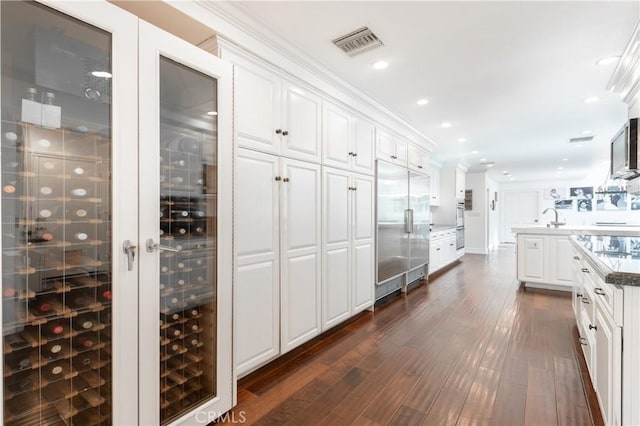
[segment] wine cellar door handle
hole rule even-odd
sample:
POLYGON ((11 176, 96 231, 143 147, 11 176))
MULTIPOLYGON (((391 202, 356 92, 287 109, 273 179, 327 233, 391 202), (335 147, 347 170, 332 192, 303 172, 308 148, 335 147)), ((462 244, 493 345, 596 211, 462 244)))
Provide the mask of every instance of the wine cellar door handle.
POLYGON ((152 238, 148 238, 146 242, 146 252, 151 253, 155 250, 161 251, 178 252, 180 251, 180 249, 169 246, 162 245, 158 243, 155 243, 152 238))
POLYGON ((125 240, 123 243, 123 250, 126 255, 127 255, 128 271, 133 271, 133 263, 135 260, 135 255, 136 245, 132 245, 130 240, 125 240))

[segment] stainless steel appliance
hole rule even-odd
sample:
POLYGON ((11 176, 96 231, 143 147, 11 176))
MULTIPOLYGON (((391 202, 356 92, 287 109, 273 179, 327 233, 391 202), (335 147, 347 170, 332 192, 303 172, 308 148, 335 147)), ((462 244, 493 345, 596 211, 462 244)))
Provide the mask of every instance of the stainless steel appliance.
POLYGON ((632 179, 640 175, 640 151, 638 146, 640 137, 640 119, 636 118, 632 118, 626 122, 622 129, 613 137, 611 144, 611 165, 610 172, 612 178, 632 179))
POLYGON ((378 286, 376 290, 376 299, 405 286, 409 283, 426 275, 426 266, 429 261, 429 209, 430 193, 429 177, 409 171, 405 168, 378 161, 377 166, 377 234, 378 286))
POLYGON ((464 202, 458 202, 456 208, 456 250, 460 250, 464 248, 464 202))

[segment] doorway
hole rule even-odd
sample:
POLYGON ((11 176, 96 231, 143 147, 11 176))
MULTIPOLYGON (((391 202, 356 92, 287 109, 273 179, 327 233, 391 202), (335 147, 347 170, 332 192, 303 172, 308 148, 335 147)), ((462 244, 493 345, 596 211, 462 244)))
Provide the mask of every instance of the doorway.
POLYGON ((516 243, 515 237, 511 230, 512 227, 518 225, 532 225, 538 223, 539 205, 539 195, 538 191, 523 191, 521 192, 505 192, 503 195, 504 201, 502 210, 502 214, 500 238, 500 242, 507 243, 516 243))

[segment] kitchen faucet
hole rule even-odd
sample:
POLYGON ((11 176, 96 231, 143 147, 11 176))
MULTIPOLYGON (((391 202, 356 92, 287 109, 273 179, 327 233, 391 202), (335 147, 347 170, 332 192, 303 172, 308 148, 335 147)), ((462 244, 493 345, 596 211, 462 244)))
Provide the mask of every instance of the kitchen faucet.
POLYGON ((547 226, 552 225, 556 228, 557 228, 562 225, 564 225, 566 224, 566 220, 565 222, 559 222, 558 219, 558 213, 556 209, 554 208, 547 208, 541 213, 544 214, 551 210, 552 211, 554 212, 555 216, 555 220, 550 222, 547 226))

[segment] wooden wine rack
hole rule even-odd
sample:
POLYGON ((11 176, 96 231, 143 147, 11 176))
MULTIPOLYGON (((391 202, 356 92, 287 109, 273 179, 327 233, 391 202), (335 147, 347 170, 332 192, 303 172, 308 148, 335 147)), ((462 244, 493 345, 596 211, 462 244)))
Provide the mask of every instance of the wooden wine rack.
POLYGON ((2 127, 18 136, 15 141, 2 140, 2 230, 3 282, 4 424, 9 425, 94 425, 110 423, 111 415, 111 285, 109 240, 110 236, 110 188, 109 141, 98 134, 85 133, 64 129, 44 129, 26 124, 3 122, 2 127))
POLYGON ((187 135, 182 127, 165 126, 162 132, 167 143, 162 143, 160 152, 161 176, 160 223, 162 244, 178 248, 179 253, 163 252, 160 256, 160 406, 162 422, 166 423, 198 404, 215 395, 215 389, 210 372, 214 371, 214 357, 205 355, 205 350, 215 351, 215 328, 205 326, 208 318, 214 316, 215 298, 215 227, 210 217, 215 215, 215 186, 211 186, 212 174, 207 172, 211 166, 205 165, 198 135, 187 135), (179 140, 189 136, 191 142, 198 140, 198 144, 191 143, 190 150, 180 146, 179 140))

